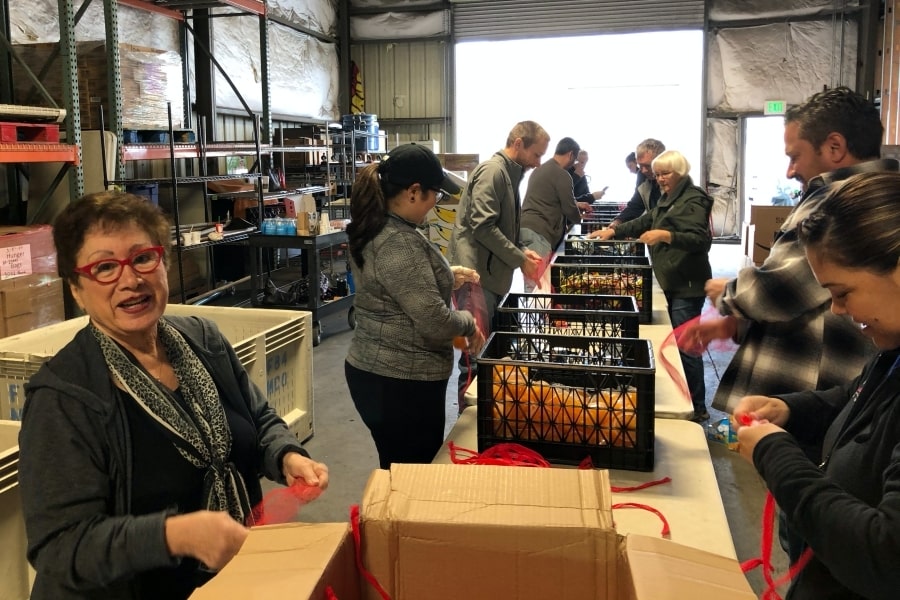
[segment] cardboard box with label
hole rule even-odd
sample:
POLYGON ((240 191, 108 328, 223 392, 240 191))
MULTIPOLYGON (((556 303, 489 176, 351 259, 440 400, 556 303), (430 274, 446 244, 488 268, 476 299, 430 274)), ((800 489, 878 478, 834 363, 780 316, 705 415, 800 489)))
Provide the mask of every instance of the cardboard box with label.
POLYGON ((14 226, 0 227, 0 281, 33 274, 57 275, 57 257, 52 235, 52 227, 48 225, 39 226, 14 226))
POLYGON ((748 232, 749 238, 746 242, 748 256, 757 264, 761 264, 768 256, 777 234, 794 207, 790 206, 769 206, 751 205, 750 210, 750 221, 746 225, 753 225, 748 232))
MULTIPOLYGON (((393 600, 652 600, 755 599, 737 561, 656 538, 618 535, 614 529, 608 472, 600 470, 546 469, 498 466, 401 464, 373 472, 364 493, 360 514, 363 564, 393 600)), ((253 530, 241 551, 218 576, 191 596, 197 600, 289 597, 322 600, 329 585, 340 600, 381 599, 373 587, 361 579, 354 591, 353 544, 347 525, 306 525, 297 523, 253 530)))
POLYGON ((35 274, 16 278, 0 281, 0 338, 22 333, 65 320, 63 296, 63 283, 60 277, 41 274, 35 274))

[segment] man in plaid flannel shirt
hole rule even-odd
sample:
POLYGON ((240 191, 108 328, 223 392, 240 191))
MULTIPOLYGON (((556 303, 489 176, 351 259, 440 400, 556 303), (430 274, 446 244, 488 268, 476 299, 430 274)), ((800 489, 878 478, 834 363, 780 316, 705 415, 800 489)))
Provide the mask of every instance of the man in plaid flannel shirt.
MULTIPOLYGON (((816 210, 832 183, 862 172, 898 170, 897 160, 878 160, 883 129, 877 108, 860 94, 843 87, 815 94, 804 103, 789 109, 785 116, 785 152, 789 159, 787 176, 799 180, 805 189, 802 199, 785 221, 768 257, 761 266, 742 269, 735 279, 712 279, 706 285, 707 294, 725 318, 709 323, 704 339, 731 337, 741 345, 721 378, 713 402, 715 408, 730 412, 743 396, 751 394, 765 395, 828 388, 847 382, 857 375, 876 349, 849 318, 832 314, 830 293, 818 285, 797 239, 796 230, 802 220, 816 210)), ((818 456, 817 448, 808 448, 811 456, 818 456)))

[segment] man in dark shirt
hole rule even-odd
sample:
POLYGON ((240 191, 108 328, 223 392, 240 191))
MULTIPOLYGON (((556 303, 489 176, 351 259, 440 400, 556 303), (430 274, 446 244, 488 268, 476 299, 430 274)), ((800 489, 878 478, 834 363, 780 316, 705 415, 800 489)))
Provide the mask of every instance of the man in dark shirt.
POLYGON ((589 188, 589 181, 584 169, 589 157, 587 151, 582 149, 578 153, 575 164, 567 169, 572 179, 574 195, 577 202, 584 202, 591 203, 602 198, 605 194, 605 190, 598 191, 592 193, 589 188))
POLYGON ((616 225, 635 219, 656 206, 660 197, 660 190, 651 169, 651 163, 658 155, 665 151, 665 145, 660 141, 649 137, 638 145, 635 153, 640 174, 646 179, 638 184, 632 197, 626 206, 610 224, 609 227, 614 229, 616 225))

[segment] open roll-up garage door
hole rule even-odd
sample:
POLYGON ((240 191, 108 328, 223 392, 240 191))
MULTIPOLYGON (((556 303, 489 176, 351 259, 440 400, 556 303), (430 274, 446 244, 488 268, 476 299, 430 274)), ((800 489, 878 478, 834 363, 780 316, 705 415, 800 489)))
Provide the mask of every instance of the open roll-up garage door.
POLYGON ((457 41, 520 39, 535 37, 548 37, 688 29, 704 28, 704 0, 576 0, 493 0, 488 2, 467 0, 455 0, 453 4, 453 28, 457 41))

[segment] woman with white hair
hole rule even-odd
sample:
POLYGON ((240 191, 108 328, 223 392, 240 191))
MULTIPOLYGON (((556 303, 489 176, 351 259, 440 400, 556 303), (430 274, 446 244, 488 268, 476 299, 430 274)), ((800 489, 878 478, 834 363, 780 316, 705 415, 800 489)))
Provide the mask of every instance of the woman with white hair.
MULTIPOLYGON (((705 191, 694 184, 689 175, 690 166, 686 158, 678 151, 669 150, 662 153, 653 160, 651 167, 662 194, 657 206, 636 219, 594 232, 589 237, 606 240, 613 239, 636 238, 649 246, 655 275, 667 298, 669 315, 674 328, 700 315, 705 299, 704 284, 712 274, 708 256, 711 245, 709 222, 712 201, 705 191)), ((705 386, 702 358, 681 352, 681 356, 694 410, 693 420, 702 421, 709 418, 705 400, 705 386)))

